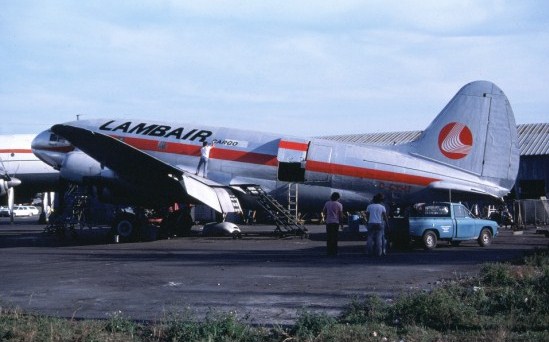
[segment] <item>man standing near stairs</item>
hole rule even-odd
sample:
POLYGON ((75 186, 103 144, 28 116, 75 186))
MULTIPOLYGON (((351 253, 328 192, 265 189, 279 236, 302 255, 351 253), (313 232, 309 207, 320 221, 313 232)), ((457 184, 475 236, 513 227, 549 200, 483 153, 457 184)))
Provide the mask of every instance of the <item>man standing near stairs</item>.
POLYGON ((331 196, 330 200, 326 202, 323 209, 323 213, 326 218, 327 246, 327 256, 336 256, 338 248, 338 234, 339 228, 343 221, 343 205, 339 202, 340 196, 339 192, 334 192, 331 196))

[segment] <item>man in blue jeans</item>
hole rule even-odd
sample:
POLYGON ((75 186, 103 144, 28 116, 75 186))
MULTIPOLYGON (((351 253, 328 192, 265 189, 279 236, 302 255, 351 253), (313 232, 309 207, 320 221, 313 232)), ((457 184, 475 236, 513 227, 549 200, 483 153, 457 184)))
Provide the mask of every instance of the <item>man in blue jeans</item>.
POLYGON ((204 140, 203 145, 203 146, 200 150, 201 157, 200 158, 195 175, 198 175, 201 168, 202 166, 203 168, 203 177, 205 178, 207 177, 207 173, 208 163, 210 155, 210 151, 214 146, 214 142, 212 141, 210 145, 205 141, 204 140))
POLYGON ((325 218, 326 223, 327 239, 327 256, 336 256, 338 248, 338 234, 339 228, 343 220, 343 205, 339 202, 340 194, 337 192, 333 192, 331 196, 330 200, 326 202, 323 209, 323 213, 325 218))
POLYGON ((368 225, 368 232, 367 251, 368 255, 374 255, 380 256, 385 253, 384 249, 384 229, 389 227, 388 223, 388 219, 384 205, 382 203, 384 199, 383 194, 379 193, 374 196, 372 203, 366 208, 366 218, 368 225))

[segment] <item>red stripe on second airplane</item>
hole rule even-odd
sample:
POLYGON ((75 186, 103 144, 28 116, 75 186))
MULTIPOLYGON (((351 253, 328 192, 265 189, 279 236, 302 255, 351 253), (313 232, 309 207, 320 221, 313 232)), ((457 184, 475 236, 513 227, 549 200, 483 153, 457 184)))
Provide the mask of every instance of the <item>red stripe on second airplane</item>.
POLYGON ((32 150, 28 149, 0 149, 0 153, 32 153, 32 150))
POLYGON ((435 181, 438 181, 439 179, 413 175, 392 172, 358 167, 346 165, 328 163, 310 160, 307 160, 306 167, 307 171, 320 172, 336 175, 346 176, 369 179, 388 181, 392 182, 426 186, 435 181))

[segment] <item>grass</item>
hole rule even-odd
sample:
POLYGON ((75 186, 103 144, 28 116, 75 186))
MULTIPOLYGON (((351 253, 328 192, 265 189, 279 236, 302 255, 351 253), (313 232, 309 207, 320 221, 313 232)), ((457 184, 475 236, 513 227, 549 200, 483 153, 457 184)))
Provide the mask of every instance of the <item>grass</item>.
POLYGON ((376 296, 368 296, 353 301, 347 305, 338 317, 302 309, 299 313, 294 325, 290 327, 262 327, 252 326, 232 313, 209 312, 203 322, 196 322, 190 312, 173 314, 156 323, 145 323, 132 321, 119 312, 113 313, 108 320, 93 320, 83 321, 26 314, 17 309, 0 307, 0 341, 213 341, 426 341, 549 341, 549 249, 535 251, 517 263, 484 264, 478 277, 446 283, 429 292, 406 293, 389 302, 376 296))

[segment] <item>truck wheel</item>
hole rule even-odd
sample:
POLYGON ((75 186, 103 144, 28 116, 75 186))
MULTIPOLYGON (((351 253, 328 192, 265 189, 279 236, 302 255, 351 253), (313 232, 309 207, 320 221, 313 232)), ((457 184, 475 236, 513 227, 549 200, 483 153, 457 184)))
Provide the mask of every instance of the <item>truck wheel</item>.
POLYGON ((478 243, 481 247, 485 247, 490 245, 492 241, 492 235, 491 231, 487 228, 485 228, 481 230, 481 231, 478 238, 478 243))
POLYGON ((429 250, 434 249, 437 245, 437 238, 436 234, 432 231, 427 231, 423 234, 423 238, 422 238, 425 249, 429 250))
POLYGON ((137 220, 134 215, 128 214, 124 214, 116 217, 112 225, 112 231, 113 235, 118 235, 122 241, 132 241, 136 240, 138 233, 138 227, 137 220))

